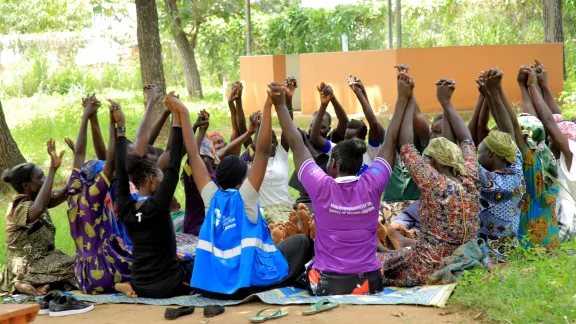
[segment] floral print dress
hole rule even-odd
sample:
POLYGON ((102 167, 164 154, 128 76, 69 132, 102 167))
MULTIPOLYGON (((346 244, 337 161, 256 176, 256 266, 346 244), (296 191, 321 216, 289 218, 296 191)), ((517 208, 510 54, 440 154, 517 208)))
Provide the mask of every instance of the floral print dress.
POLYGON ((526 183, 526 192, 523 205, 521 210, 520 223, 518 234, 521 244, 528 247, 535 245, 542 245, 548 248, 555 248, 559 246, 559 232, 555 207, 556 202, 559 192, 558 186, 554 185, 553 181, 547 179, 549 176, 543 166, 545 161, 542 160, 542 155, 539 154, 527 144, 524 150, 524 154, 523 171, 526 183))
POLYGON ((482 238, 491 250, 491 255, 500 261, 504 261, 510 251, 518 245, 518 240, 517 236, 520 219, 520 214, 523 196, 525 192, 524 178, 522 168, 523 160, 521 152, 518 148, 515 163, 502 170, 498 170, 493 172, 487 170, 480 166, 479 180, 482 186, 480 194, 480 203, 481 209, 480 216, 481 224, 478 233, 478 237, 482 238))
POLYGON ((71 234, 76 244, 76 256, 74 261, 75 271, 75 285, 84 293, 95 294, 113 290, 116 283, 130 281, 130 271, 132 260, 131 254, 120 244, 114 232, 113 213, 106 204, 105 199, 111 184, 102 171, 96 175, 93 183, 86 183, 82 181, 80 170, 74 169, 68 185, 67 200, 70 207, 68 213, 71 234))
POLYGON ((412 178, 417 184, 421 192, 419 211, 421 226, 421 237, 417 242, 414 248, 403 250, 397 253, 377 253, 379 259, 382 264, 385 278, 385 285, 392 286, 413 286, 425 284, 428 276, 441 267, 441 260, 450 255, 462 244, 475 237, 476 231, 479 226, 479 201, 478 166, 475 147, 471 141, 467 140, 460 144, 467 172, 467 176, 461 176, 461 183, 455 181, 442 174, 425 162, 413 144, 404 145, 400 152, 404 163, 408 169, 412 178))

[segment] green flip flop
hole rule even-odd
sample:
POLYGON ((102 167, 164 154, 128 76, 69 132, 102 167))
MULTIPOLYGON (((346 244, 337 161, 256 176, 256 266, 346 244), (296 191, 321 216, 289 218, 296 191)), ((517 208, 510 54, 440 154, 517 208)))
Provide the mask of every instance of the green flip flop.
POLYGON ((251 323, 261 323, 266 321, 283 317, 289 314, 287 313, 289 312, 285 312, 280 309, 268 308, 259 311, 256 315, 256 316, 250 318, 251 323), (275 312, 267 315, 262 316, 261 313, 271 310, 275 310, 275 312))
POLYGON ((319 301, 303 312, 301 314, 305 316, 312 315, 327 311, 338 307, 340 303, 334 302, 332 302, 328 299, 326 298, 319 301))

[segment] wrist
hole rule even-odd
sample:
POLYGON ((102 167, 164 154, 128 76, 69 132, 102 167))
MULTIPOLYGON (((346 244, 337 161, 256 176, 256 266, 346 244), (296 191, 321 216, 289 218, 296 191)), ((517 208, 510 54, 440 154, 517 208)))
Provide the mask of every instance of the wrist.
POLYGON ((49 169, 49 172, 53 174, 58 170, 59 166, 57 167, 55 167, 51 165, 49 169))
POLYGON ((451 104, 451 99, 447 98, 449 99, 439 99, 439 101, 442 106, 446 106, 451 104))

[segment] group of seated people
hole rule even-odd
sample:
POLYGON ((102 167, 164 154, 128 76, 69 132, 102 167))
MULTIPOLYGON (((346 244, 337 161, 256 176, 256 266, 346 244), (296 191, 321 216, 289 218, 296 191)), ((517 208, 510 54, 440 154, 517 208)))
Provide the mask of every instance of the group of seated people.
POLYGON ((435 89, 443 112, 429 125, 416 100, 416 84, 406 65, 396 66, 398 99, 387 129, 377 120, 361 80, 351 75, 347 82, 362 106, 366 121, 349 119, 330 85, 323 83, 317 87, 321 106, 312 117, 308 131, 297 128, 293 121, 292 97, 298 86, 294 77, 268 86, 264 109, 249 116, 248 127, 242 105, 243 84, 234 82, 229 100, 232 130, 229 142, 218 132, 208 132, 211 114, 201 110, 192 124, 190 112, 172 91, 164 98, 164 113, 153 123, 153 110, 162 93, 157 86, 146 86, 147 107, 133 143, 128 138, 124 115, 118 103, 110 100, 108 145, 103 142, 97 115, 100 103, 94 95, 83 98, 83 113, 76 141, 66 140, 74 154, 73 171, 65 187, 53 191, 54 178, 64 152, 57 154, 53 139, 46 143, 51 162, 47 177, 39 166, 27 162, 4 171, 1 179, 16 191, 7 214, 7 240, 8 260, 0 287, 4 292, 43 295, 50 289, 77 289, 89 294, 119 291, 130 297, 164 298, 197 292, 214 299, 242 299, 251 294, 283 286, 305 287, 314 295, 368 294, 381 292, 384 286, 412 286, 426 284, 429 278, 460 245, 479 238, 485 241, 495 262, 503 262, 519 244, 553 249, 575 234, 576 173, 571 170, 576 144, 576 124, 564 120, 548 86, 546 68, 539 62, 521 67, 517 78, 522 94, 522 113, 518 115, 502 88, 503 73, 497 69, 482 71, 477 80, 479 94, 474 114, 467 126, 450 101, 457 85, 453 79, 439 79, 435 89), (70 257, 55 248, 55 228, 47 210, 67 202, 68 218, 77 253, 70 257), (165 150, 152 146, 170 116, 172 127, 165 150), (97 159, 85 161, 89 123, 97 159), (186 198, 184 212, 173 195, 181 179, 186 198), (274 108, 282 131, 279 141, 271 127, 274 108), (335 130, 327 107, 331 103, 338 120, 335 130), (289 151, 293 154, 294 174, 289 175, 289 151), (294 201, 288 187, 296 189, 300 196, 294 201), (184 256, 191 241, 193 257, 184 256), (497 126, 488 128, 491 115, 497 126), (185 153, 187 157, 181 174, 181 164, 185 153))

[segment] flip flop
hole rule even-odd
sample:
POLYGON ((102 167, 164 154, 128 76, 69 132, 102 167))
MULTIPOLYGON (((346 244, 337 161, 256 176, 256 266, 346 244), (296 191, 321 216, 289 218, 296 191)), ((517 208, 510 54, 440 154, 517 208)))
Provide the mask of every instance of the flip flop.
POLYGON ((317 314, 323 312, 336 308, 340 305, 336 302, 332 302, 328 299, 326 298, 319 301, 313 305, 308 309, 302 312, 302 315, 306 316, 311 315, 317 314))
POLYGON ((267 308, 259 311, 256 315, 256 316, 250 318, 251 323, 261 323, 266 321, 269 320, 280 318, 285 316, 288 315, 288 312, 285 312, 280 309, 267 308), (268 310, 273 310, 277 311, 271 314, 262 316, 261 314, 266 311, 270 311, 268 310))

